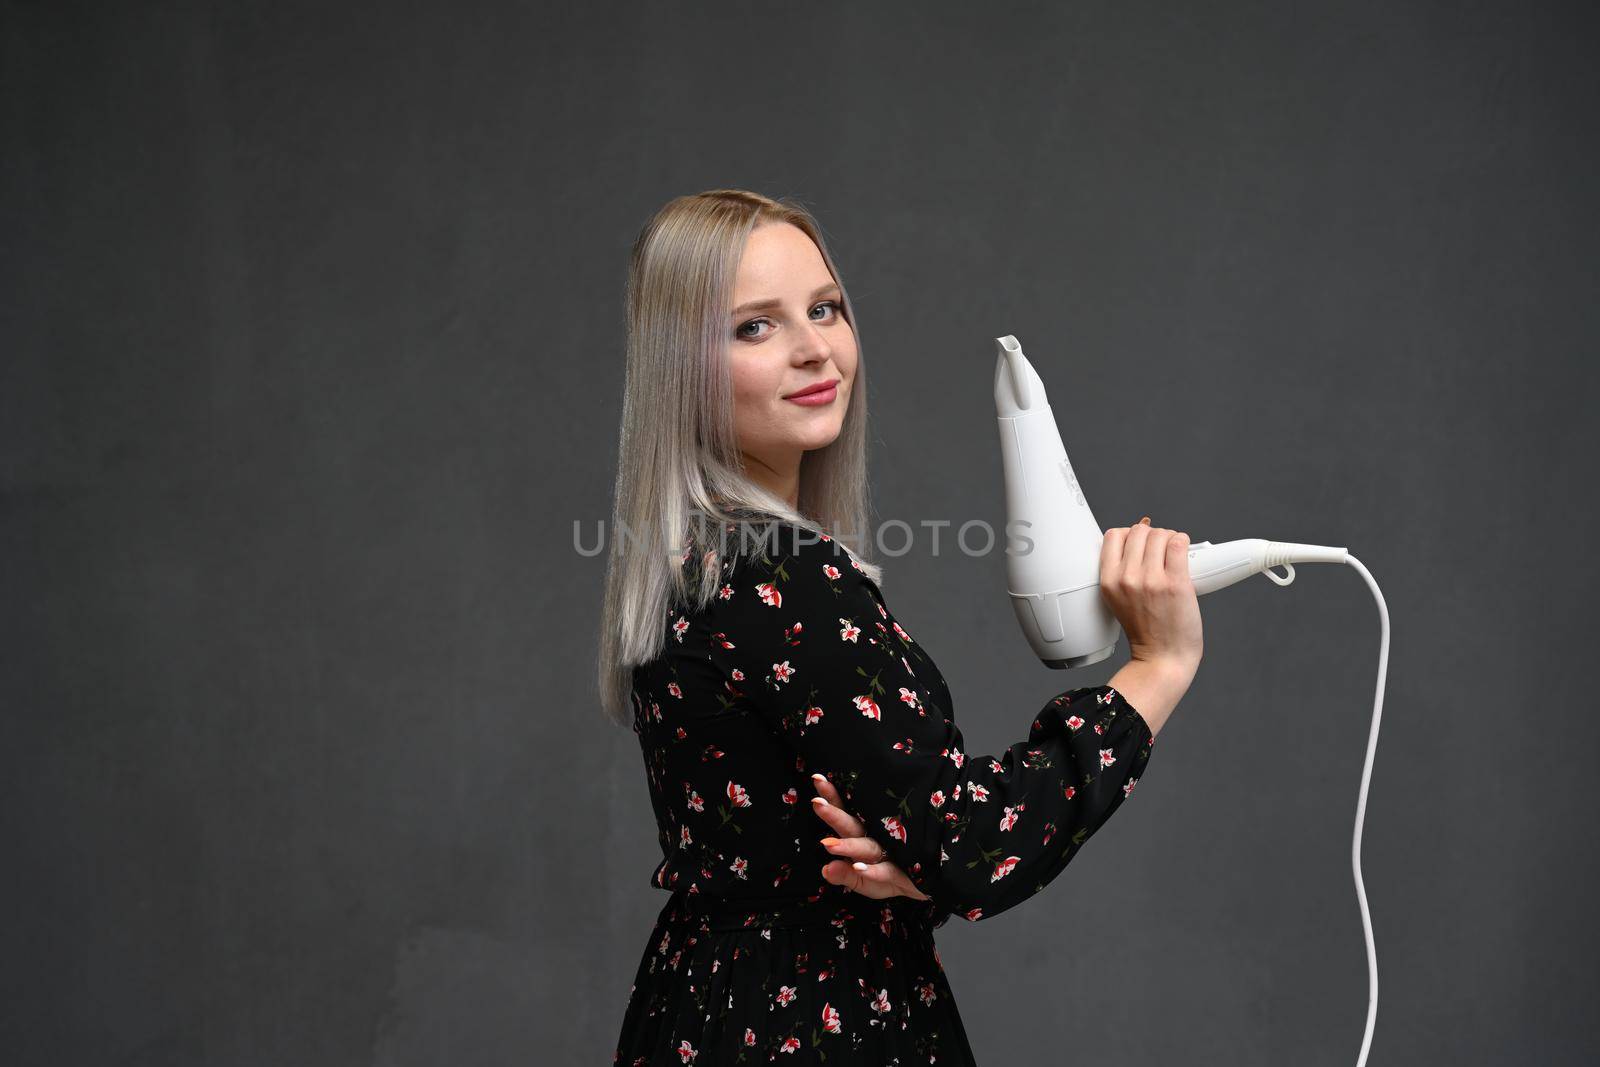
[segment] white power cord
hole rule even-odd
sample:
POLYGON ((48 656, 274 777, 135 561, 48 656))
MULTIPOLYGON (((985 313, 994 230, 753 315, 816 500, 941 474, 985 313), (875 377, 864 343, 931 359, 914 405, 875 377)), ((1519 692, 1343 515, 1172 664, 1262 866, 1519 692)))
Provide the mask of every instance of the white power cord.
POLYGON ((1345 561, 1359 572, 1370 588, 1380 611, 1381 629, 1379 660, 1373 715, 1358 799, 1352 853, 1353 870, 1366 942, 1369 976, 1369 1006, 1365 1031, 1356 1067, 1365 1067, 1375 1025, 1378 996, 1378 976, 1375 944, 1361 870, 1361 842, 1368 790, 1377 743, 1386 677, 1390 635, 1390 624, 1385 601, 1379 587, 1366 567, 1354 556, 1347 555, 1345 561))

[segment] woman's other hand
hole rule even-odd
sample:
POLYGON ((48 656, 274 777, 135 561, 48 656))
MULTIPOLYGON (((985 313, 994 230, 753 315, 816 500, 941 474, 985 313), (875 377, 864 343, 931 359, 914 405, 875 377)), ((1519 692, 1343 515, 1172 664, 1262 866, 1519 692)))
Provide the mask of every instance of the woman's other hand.
POLYGON ((929 900, 899 867, 885 859, 883 850, 865 831, 864 825, 841 806, 842 800, 834 786, 822 774, 813 774, 812 781, 819 794, 811 800, 814 812, 837 836, 823 837, 824 848, 840 859, 832 860, 821 869, 824 880, 845 887, 874 899, 903 896, 918 900, 929 900))

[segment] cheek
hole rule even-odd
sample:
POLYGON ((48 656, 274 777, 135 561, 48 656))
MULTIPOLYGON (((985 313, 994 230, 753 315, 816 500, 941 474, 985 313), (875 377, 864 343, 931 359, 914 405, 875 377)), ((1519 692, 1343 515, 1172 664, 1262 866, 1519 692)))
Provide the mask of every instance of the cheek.
POLYGON ((779 383, 770 369, 757 360, 749 359, 734 353, 730 358, 730 373, 733 392, 736 404, 736 414, 753 409, 758 409, 769 403, 779 387, 779 383))

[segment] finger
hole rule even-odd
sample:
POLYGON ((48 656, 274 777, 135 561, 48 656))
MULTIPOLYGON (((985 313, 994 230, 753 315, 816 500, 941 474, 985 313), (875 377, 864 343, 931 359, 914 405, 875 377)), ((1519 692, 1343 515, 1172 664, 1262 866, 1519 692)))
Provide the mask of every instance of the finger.
POLYGON ((863 861, 869 863, 879 863, 887 857, 884 849, 872 838, 865 836, 860 837, 844 838, 826 837, 822 839, 823 847, 831 854, 849 861, 863 861))
POLYGON ((814 773, 812 777, 813 785, 821 796, 831 804, 841 808, 845 807, 844 801, 833 783, 820 773, 814 773))
POLYGON ((902 869, 892 863, 885 862, 874 865, 868 865, 868 871, 859 872, 868 878, 877 878, 877 871, 882 870, 881 882, 893 891, 894 895, 905 896, 915 900, 929 900, 928 895, 922 892, 902 869))
POLYGON ((1142 580, 1145 547, 1151 528, 1142 522, 1132 526, 1128 532, 1120 562, 1122 576, 1125 582, 1130 578, 1142 580))
POLYGON ((812 797, 813 811, 840 837, 859 837, 865 835, 865 827, 861 822, 842 808, 829 804, 823 797, 812 797))
POLYGON ((879 898, 890 895, 881 884, 865 878, 863 874, 844 861, 832 861, 822 869, 824 880, 870 897, 879 898))
MULTIPOLYGON (((850 864, 864 886, 870 886, 883 891, 883 895, 898 895, 901 874, 898 868, 889 863, 868 863, 857 861, 850 864)), ((858 888, 858 893, 866 890, 858 888)))
POLYGON ((1100 580, 1102 586, 1114 586, 1116 577, 1120 572, 1122 558, 1124 554, 1128 528, 1115 527, 1105 531, 1101 553, 1100 580))
POLYGON ((1188 535, 1180 531, 1174 533, 1167 546, 1165 566, 1169 577, 1180 586, 1191 580, 1188 557, 1189 543, 1188 535))
POLYGON ((1147 587, 1158 588, 1167 584, 1167 569, 1166 560, 1173 531, 1165 528, 1153 528, 1148 535, 1142 567, 1144 580, 1147 587))

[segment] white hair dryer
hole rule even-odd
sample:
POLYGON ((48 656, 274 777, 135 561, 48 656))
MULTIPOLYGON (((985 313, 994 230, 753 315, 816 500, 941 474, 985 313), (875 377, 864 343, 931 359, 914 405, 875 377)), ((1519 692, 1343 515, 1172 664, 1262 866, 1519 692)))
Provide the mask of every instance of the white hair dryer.
MULTIPOLYGON (((1111 656, 1123 630, 1099 593, 1099 566, 1104 533, 1093 515, 1066 454, 1043 384, 1013 335, 996 338, 998 353, 994 385, 1003 464, 1008 536, 1018 538, 1021 548, 1007 551, 1008 589, 1016 615, 1035 653, 1050 667, 1068 669, 1089 666, 1111 656)), ((1188 551, 1190 572, 1197 595, 1215 591, 1262 571, 1281 586, 1294 581, 1294 562, 1346 563, 1347 549, 1248 538, 1216 544, 1195 541, 1188 551), (1289 575, 1281 578, 1269 568, 1283 564, 1289 575)))
MULTIPOLYGON (((1007 547, 1007 591, 1032 650, 1051 668, 1072 669, 1098 663, 1113 654, 1122 628, 1099 594, 1099 560, 1104 532, 1095 520, 1068 459, 1042 383, 1013 335, 997 337, 998 353, 994 387, 1003 459, 1008 538, 1019 536, 1027 543, 1020 552, 1007 547)), ((1369 1011, 1357 1064, 1365 1066, 1375 1026, 1378 980, 1375 945, 1360 867, 1361 833, 1381 714, 1389 646, 1389 621, 1383 595, 1367 568, 1344 548, 1253 539, 1193 543, 1187 555, 1196 593, 1210 593, 1261 571, 1282 587, 1293 581, 1295 562, 1347 563, 1364 577, 1378 605, 1381 623, 1376 695, 1356 814, 1352 863, 1366 942, 1369 971, 1369 1011), (1280 577, 1269 568, 1282 564, 1288 577, 1280 577)))

